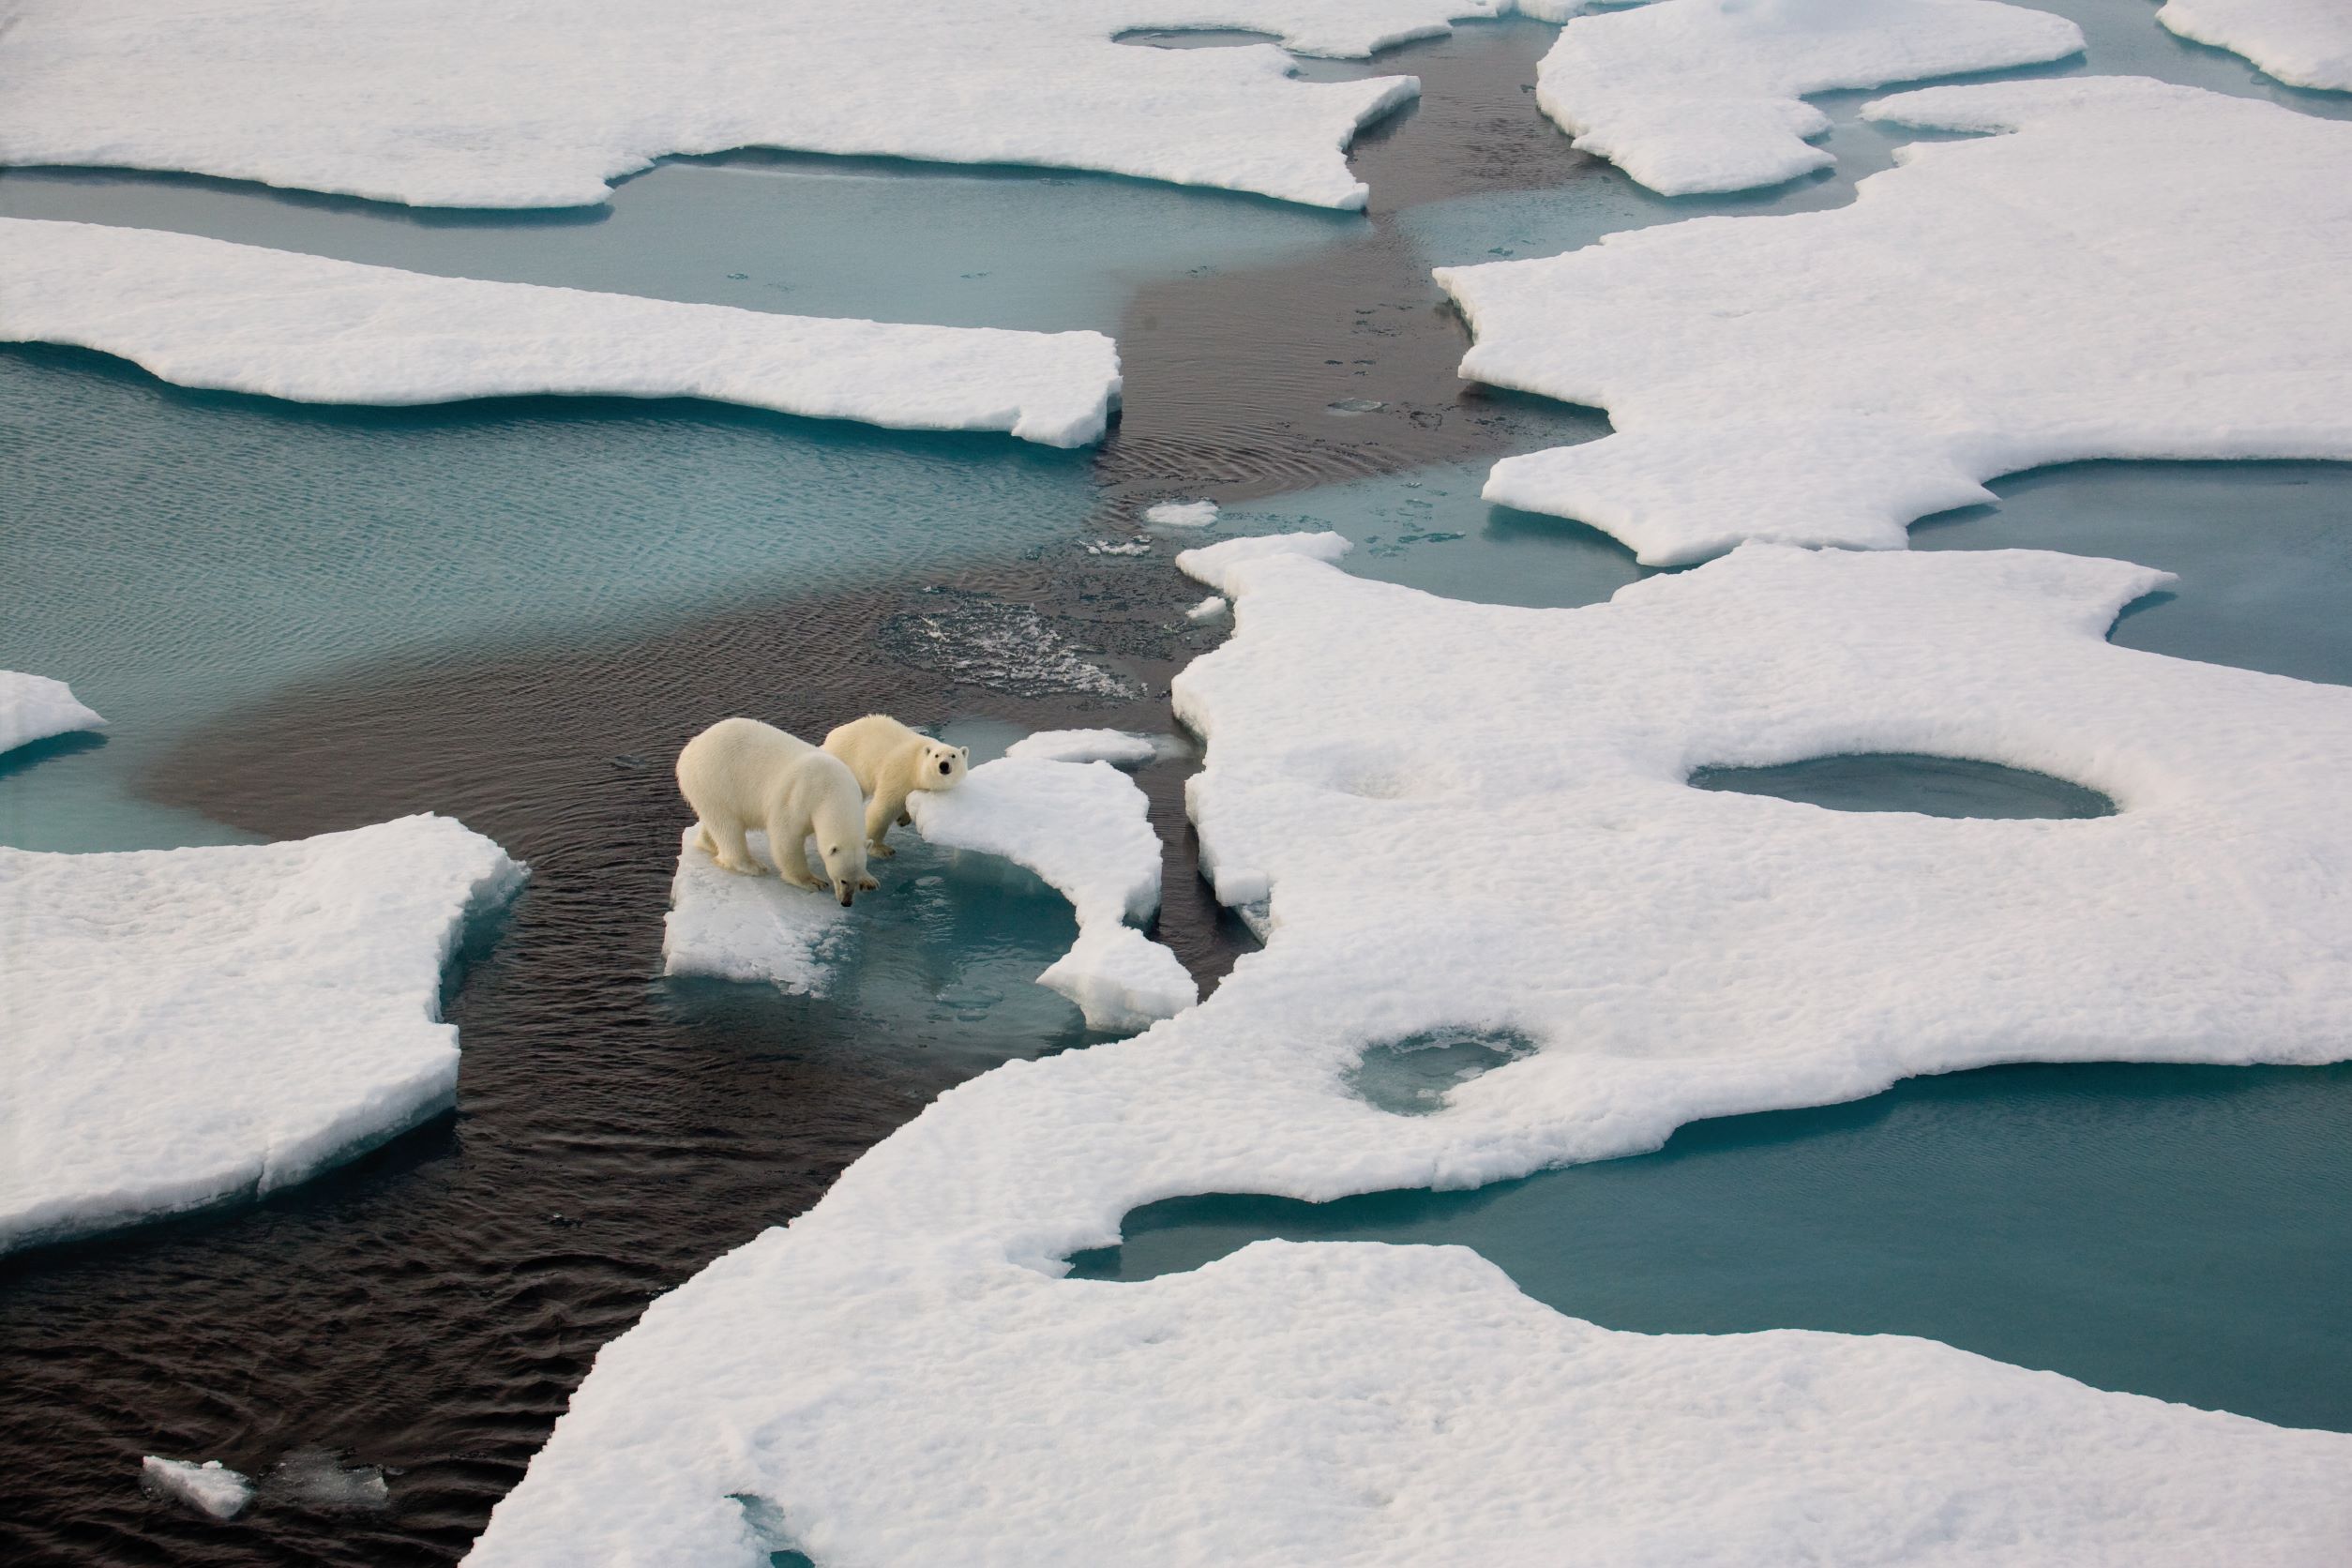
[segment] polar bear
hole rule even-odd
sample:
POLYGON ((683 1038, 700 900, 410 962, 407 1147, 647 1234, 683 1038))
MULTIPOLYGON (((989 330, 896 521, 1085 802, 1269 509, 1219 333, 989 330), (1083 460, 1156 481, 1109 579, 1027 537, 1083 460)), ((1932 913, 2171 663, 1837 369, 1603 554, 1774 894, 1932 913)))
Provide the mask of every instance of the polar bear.
POLYGON ((813 832, 834 893, 844 907, 852 905, 855 893, 879 886, 867 871, 860 812, 863 801, 856 778, 841 761, 773 726, 740 716, 717 721, 688 742, 678 756, 676 773, 681 792, 701 821, 697 845, 727 870, 756 876, 762 872, 744 838, 747 828, 763 828, 779 873, 789 883, 813 889, 822 885, 808 867, 806 844, 813 832))
POLYGON ((883 839, 891 824, 911 822, 904 806, 911 792, 946 790, 961 781, 969 768, 969 749, 934 741, 886 715, 870 715, 833 729, 826 737, 822 749, 845 762, 869 798, 865 820, 868 853, 883 857, 896 854, 883 839))

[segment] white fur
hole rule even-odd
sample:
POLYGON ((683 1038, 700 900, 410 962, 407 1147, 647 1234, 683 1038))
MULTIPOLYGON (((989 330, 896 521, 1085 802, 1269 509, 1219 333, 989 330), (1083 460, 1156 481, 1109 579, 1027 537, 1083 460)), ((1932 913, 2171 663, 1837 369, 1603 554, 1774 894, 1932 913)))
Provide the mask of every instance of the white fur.
POLYGON ((869 852, 885 858, 896 853, 883 841, 891 823, 910 822, 905 801, 912 792, 951 789, 964 777, 969 766, 968 749, 933 740, 885 715, 870 715, 834 729, 826 737, 823 749, 846 763, 868 798, 865 825, 869 852))
POLYGON ((762 872, 744 838, 747 828, 762 828, 779 874, 789 882, 810 889, 823 885, 808 867, 806 844, 813 833, 832 887, 841 905, 851 906, 855 892, 879 885, 867 873, 860 814, 862 799, 857 780, 839 760, 773 726, 739 716, 720 720, 688 742, 679 755, 676 772, 682 792, 701 821, 699 846, 725 869, 755 877, 762 872))

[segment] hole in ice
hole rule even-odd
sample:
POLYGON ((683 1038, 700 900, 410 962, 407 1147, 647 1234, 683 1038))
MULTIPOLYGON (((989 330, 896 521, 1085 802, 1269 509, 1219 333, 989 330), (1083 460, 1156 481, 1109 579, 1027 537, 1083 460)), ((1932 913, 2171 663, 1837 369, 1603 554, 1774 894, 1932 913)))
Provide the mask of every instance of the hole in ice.
POLYGON ((1263 44, 1279 44, 1281 38, 1276 34, 1239 28, 1136 28, 1114 34, 1112 42, 1158 49, 1202 49, 1229 48, 1263 44))
POLYGON ((1766 767, 1701 767, 1686 780, 1695 789, 1764 795, 1852 812, 1907 812, 1946 818, 2013 819, 2085 819, 2114 815, 2116 803, 2100 792, 2055 776, 1979 761, 1904 753, 1839 754, 1766 767))
POLYGON ((752 1494, 729 1494, 729 1500, 738 1505, 760 1545, 767 1550, 770 1568, 814 1568, 813 1560, 790 1543, 780 1508, 768 1500, 752 1494))
POLYGON ((1427 1115, 1441 1109, 1455 1087, 1534 1052, 1534 1043, 1515 1033, 1446 1030, 1428 1033, 1371 1046, 1343 1078, 1348 1089, 1374 1107, 1397 1115, 1427 1115))

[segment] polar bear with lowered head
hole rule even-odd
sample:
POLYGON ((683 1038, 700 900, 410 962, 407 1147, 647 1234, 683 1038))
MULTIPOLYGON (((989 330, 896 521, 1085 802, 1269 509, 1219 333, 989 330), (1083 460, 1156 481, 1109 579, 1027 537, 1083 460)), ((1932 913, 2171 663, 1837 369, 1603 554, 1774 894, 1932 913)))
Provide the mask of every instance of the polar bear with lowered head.
POLYGON ((773 726, 741 716, 719 720, 688 742, 678 757, 676 771, 681 792, 701 821, 697 845, 726 870, 756 876, 762 871, 745 840, 748 828, 762 828, 780 876, 794 885, 814 889, 822 885, 809 869, 806 845, 812 833, 833 890, 842 906, 851 906, 855 893, 879 886, 867 872, 861 813, 864 801, 856 778, 840 760, 773 726))
POLYGON ((870 853, 886 858, 896 853, 883 840, 892 822, 904 824, 911 820, 904 807, 909 794, 918 791, 946 790, 960 782, 969 769, 969 749, 932 740, 888 716, 870 715, 833 729, 822 748, 847 764, 868 798, 864 825, 870 853))

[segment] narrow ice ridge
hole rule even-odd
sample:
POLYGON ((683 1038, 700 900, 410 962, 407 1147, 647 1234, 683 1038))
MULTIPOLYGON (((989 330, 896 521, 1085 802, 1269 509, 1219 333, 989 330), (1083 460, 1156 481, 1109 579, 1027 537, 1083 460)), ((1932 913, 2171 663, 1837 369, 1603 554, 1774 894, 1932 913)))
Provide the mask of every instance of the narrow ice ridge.
MULTIPOLYGON (((699 822, 685 829, 664 933, 663 955, 665 974, 770 983, 790 993, 825 996, 852 933, 852 913, 825 892, 795 886, 772 874, 752 877, 722 869, 698 844, 699 822)), ((773 867, 766 834, 755 829, 745 836, 755 860, 773 867)))
POLYGON ((355 830, 266 845, 74 855, 0 849, 0 933, 5 933, 8 1003, 0 1013, 0 1061, 8 1064, 6 1161, 0 1164, 0 1252, 264 1194, 302 1181, 418 1123, 452 1103, 460 1063, 457 1030, 438 1017, 443 972, 468 919, 509 897, 525 873, 492 842, 445 817, 415 816, 355 830))
POLYGON ((103 728, 106 719, 76 699, 67 683, 46 676, 0 670, 0 754, 55 734, 103 728))
POLYGON ((851 419, 899 429, 999 430, 1049 445, 1075 446, 1100 439, 1121 384, 1115 344, 1098 332, 1043 333, 802 317, 537 285, 443 278, 162 232, 63 221, 0 219, 0 340, 67 343, 119 355, 174 384, 324 403, 415 404, 538 393, 712 399, 810 417, 851 419))
POLYGON ((2070 20, 1995 0, 1662 0, 1634 8, 1571 20, 1539 68, 1537 103, 1583 150, 1609 159, 1641 184, 1666 195, 1730 191, 1780 183, 1835 161, 1808 139, 1827 133, 1831 122, 1804 95, 2056 61, 2083 51, 2083 34, 2070 20))
POLYGON ((220 1521, 234 1518, 250 1502, 254 1489, 249 1478, 216 1460, 200 1463, 146 1455, 142 1460, 143 1475, 149 1485, 158 1494, 220 1521))
POLYGON ((955 790, 911 794, 907 807, 924 838, 940 845, 998 855, 1030 868, 1072 902, 1079 934, 1071 950, 1037 977, 1079 1005, 1091 1029, 1136 1029, 1178 1013, 1198 1002, 1198 987, 1173 953, 1127 923, 1148 921, 1160 904, 1162 847, 1148 820, 1148 800, 1135 782, 1105 761, 1069 761, 1044 756, 1007 756, 972 769, 955 790))
POLYGON ((0 162, 174 170, 419 205, 509 207, 597 204, 613 182, 663 158, 757 146, 960 162, 1062 166, 1247 191, 1316 205, 1360 208, 1366 195, 1342 154, 1356 129, 1418 92, 1410 76, 1320 83, 1293 80, 1281 49, 1153 50, 1113 43, 1114 35, 1139 28, 1229 27, 1271 33, 1300 53, 1349 57, 1448 31, 1449 19, 1499 15, 1509 0, 1037 0, 1008 7, 958 7, 885 0, 848 7, 809 0, 686 0, 658 8, 610 0, 423 0, 355 9, 339 0, 72 0, 18 8, 0 41, 0 162))
POLYGON ((1549 1312, 1466 1249, 1262 1243, 1199 1271, 1131 1285, 1052 1278, 1072 1250, 1109 1244, 1131 1207, 1184 1193, 1262 1192, 1318 1201, 1386 1187, 1460 1187, 1655 1147, 1688 1119, 1854 1099, 1907 1076, 2018 1059, 2322 1063, 2352 1050, 2352 690, 2163 657, 2103 641, 2117 608, 2166 580, 2141 566, 2037 552, 1825 553, 1763 545, 1567 611, 1459 603, 1348 576, 1306 552, 1251 538, 1189 555, 1191 569, 1239 605, 1235 634, 1178 678, 1175 705, 1210 748, 1190 804, 1206 848, 1269 879, 1273 932, 1202 1003, 1131 1040, 1008 1065, 954 1089, 852 1167, 815 1209, 713 1264, 611 1343, 473 1554, 476 1568, 620 1560, 760 1561, 732 1492, 769 1499, 816 1561, 1094 1564, 1763 1561, 1968 1566, 2055 1562, 2334 1564, 2352 1528, 2352 1439, 2163 1404, 1903 1337, 1781 1332, 1713 1337, 1618 1334, 1549 1312), (1691 768, 1872 749, 1976 757, 2084 781, 2121 807, 2101 820, 1999 821, 1847 813, 1686 786, 1691 768), (1433 1115, 1389 1115, 1346 1088, 1364 1049, 1443 1029, 1515 1033, 1539 1048, 1459 1086, 1433 1115))
POLYGON ((2352 92, 2352 7, 2340 0, 2167 0, 2156 19, 2177 36, 2243 55, 2274 79, 2294 86, 2352 92))
POLYGON ((1698 219, 1620 234, 1561 257, 1438 270, 1477 335, 1461 373, 1487 383, 1607 408, 1616 434, 1497 463, 1483 493, 1492 502, 1577 519, 1620 537, 1652 565, 1697 561, 1748 538, 1899 550, 1915 517, 1992 499, 1983 481, 2028 467, 2088 459, 2352 458, 2352 127, 2259 102, 2133 78, 2087 78, 1927 89, 1877 101, 1865 113, 1903 125, 2007 134, 1905 148, 1899 167, 1863 179, 1851 206, 1791 217, 1698 219))

